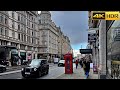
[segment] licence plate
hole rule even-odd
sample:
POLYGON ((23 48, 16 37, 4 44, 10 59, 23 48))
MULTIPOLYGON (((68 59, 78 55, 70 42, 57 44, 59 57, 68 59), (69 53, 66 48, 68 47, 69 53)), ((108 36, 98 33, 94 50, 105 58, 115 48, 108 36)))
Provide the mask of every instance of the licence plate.
POLYGON ((28 72, 26 72, 24 73, 29 75, 31 73, 28 72))

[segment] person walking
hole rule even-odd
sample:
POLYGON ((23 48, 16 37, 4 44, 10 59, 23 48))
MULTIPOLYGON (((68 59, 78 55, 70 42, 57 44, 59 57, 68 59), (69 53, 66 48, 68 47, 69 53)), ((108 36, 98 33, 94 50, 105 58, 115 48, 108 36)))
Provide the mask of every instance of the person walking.
POLYGON ((76 60, 75 64, 76 62, 76 70, 78 66, 78 60, 76 60))
POLYGON ((86 77, 87 79, 89 77, 90 67, 90 61, 88 60, 86 60, 82 63, 84 63, 84 69, 86 77))
POLYGON ((81 58, 79 64, 80 62, 81 69, 83 66, 83 59, 81 58))
POLYGON ((83 61, 82 62, 84 73, 86 73, 86 67, 85 63, 86 63, 84 58, 82 59, 83 61))

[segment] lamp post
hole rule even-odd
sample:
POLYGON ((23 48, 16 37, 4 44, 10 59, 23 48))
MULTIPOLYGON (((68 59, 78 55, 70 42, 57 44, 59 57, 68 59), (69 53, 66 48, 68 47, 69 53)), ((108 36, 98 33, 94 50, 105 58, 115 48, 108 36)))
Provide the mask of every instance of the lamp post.
POLYGON ((62 47, 64 43, 64 40, 61 44, 61 60, 62 58, 62 47))

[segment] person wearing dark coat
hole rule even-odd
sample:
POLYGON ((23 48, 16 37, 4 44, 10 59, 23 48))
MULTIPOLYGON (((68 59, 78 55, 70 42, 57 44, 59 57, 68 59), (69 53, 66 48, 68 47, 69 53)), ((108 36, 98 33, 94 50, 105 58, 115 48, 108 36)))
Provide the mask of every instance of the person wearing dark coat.
POLYGON ((86 77, 87 78, 88 78, 90 70, 90 61, 86 60, 82 63, 84 64, 84 69, 86 77))
POLYGON ((83 59, 80 59, 80 62, 79 62, 82 69, 83 65, 83 59))

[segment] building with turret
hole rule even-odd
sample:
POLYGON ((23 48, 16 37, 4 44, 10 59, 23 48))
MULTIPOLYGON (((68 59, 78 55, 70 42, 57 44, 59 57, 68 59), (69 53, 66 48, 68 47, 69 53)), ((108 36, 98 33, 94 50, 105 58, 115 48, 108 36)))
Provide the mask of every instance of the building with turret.
POLYGON ((38 54, 38 58, 46 57, 49 58, 49 61, 53 61, 53 58, 56 57, 62 58, 65 53, 69 52, 71 48, 70 43, 70 41, 68 37, 63 34, 63 32, 62 32, 60 27, 56 26, 56 24, 52 21, 51 16, 51 15, 50 11, 40 11, 42 12, 38 15, 39 27, 39 45, 38 54))

